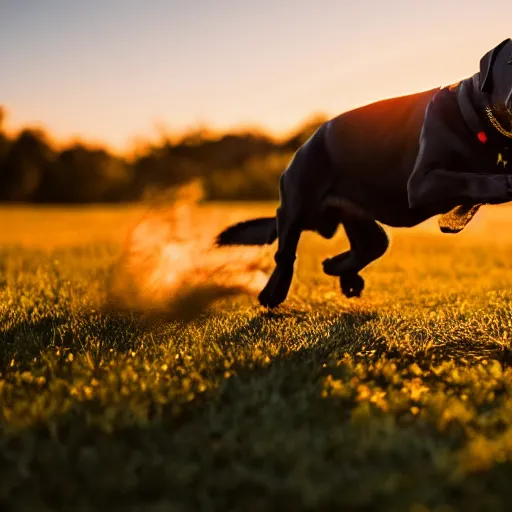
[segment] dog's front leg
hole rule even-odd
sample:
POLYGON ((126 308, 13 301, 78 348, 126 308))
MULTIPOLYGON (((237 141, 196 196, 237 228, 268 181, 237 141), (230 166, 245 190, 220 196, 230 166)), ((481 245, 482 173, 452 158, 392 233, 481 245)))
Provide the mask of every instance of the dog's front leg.
POLYGON ((286 171, 282 175, 279 183, 281 204, 277 211, 278 248, 275 257, 276 266, 267 284, 259 296, 260 303, 264 306, 272 308, 278 306, 286 299, 292 280, 297 248, 301 233, 314 215, 316 209, 327 192, 332 181, 331 164, 330 158, 327 152, 324 138, 326 125, 322 125, 295 154, 286 171))
POLYGON ((275 256, 276 266, 267 284, 260 294, 259 297, 260 304, 266 307, 272 308, 276 307, 286 299, 292 281, 297 248, 303 226, 301 220, 297 217, 288 215, 282 206, 277 210, 278 244, 278 249, 275 256))

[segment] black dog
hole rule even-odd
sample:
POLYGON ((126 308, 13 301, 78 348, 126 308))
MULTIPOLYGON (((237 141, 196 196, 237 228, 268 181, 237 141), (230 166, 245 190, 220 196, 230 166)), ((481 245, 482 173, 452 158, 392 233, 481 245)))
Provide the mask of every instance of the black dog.
POLYGON ((512 41, 508 38, 481 58, 479 73, 452 86, 381 101, 344 113, 322 125, 296 153, 279 182, 280 202, 276 217, 251 220, 229 227, 218 236, 217 245, 260 245, 273 243, 277 237, 276 266, 266 286, 259 296, 260 304, 273 308, 285 300, 291 283, 297 247, 302 230, 314 231, 326 238, 332 238, 339 225, 343 225, 350 242, 350 250, 323 261, 324 273, 339 277, 342 290, 347 297, 360 296, 365 282, 358 272, 384 254, 388 246, 387 234, 377 222, 394 227, 412 227, 435 215, 441 214, 440 225, 443 232, 458 232, 469 222, 481 204, 497 204, 512 200, 512 151, 508 152, 512 142, 512 41))

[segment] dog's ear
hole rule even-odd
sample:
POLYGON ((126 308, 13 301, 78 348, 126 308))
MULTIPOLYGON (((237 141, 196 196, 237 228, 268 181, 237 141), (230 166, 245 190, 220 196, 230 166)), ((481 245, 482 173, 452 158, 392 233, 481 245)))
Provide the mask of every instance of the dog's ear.
MULTIPOLYGON (((509 38, 503 41, 498 45, 483 56, 480 61, 480 90, 483 92, 491 92, 491 88, 492 68, 494 62, 499 52, 510 40, 509 38)), ((512 60, 512 58, 508 61, 512 60)))
POLYGON ((454 208, 450 211, 440 216, 438 222, 441 231, 444 233, 456 234, 463 230, 465 227, 472 219, 483 204, 477 204, 475 205, 461 205, 454 208))

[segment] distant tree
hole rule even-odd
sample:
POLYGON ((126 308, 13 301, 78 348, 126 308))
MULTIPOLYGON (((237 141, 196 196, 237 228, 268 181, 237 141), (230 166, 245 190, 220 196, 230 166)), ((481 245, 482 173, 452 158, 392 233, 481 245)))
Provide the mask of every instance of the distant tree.
POLYGON ((49 145, 43 132, 39 130, 24 129, 14 141, 6 146, 4 140, 4 156, 0 176, 0 199, 15 201, 29 201, 33 200, 44 176, 55 157, 55 153, 49 145))
POLYGON ((174 157, 185 158, 198 162, 205 165, 210 169, 215 168, 230 168, 242 166, 246 161, 255 156, 260 156, 271 153, 275 148, 275 143, 266 137, 249 133, 244 133, 240 134, 227 134, 215 139, 192 139, 195 143, 191 143, 189 138, 184 139, 172 147, 172 153, 174 157), (197 140, 201 140, 200 145, 197 140))
POLYGON ((198 177, 202 174, 203 169, 197 156, 200 150, 193 151, 181 155, 175 154, 173 146, 168 143, 158 149, 154 147, 146 154, 138 158, 134 164, 134 174, 133 187, 138 190, 139 196, 148 188, 155 189, 162 189, 185 184, 198 177))
POLYGON ((129 161, 115 156, 103 149, 91 148, 80 142, 59 152, 50 146, 43 132, 27 129, 11 140, 2 130, 6 110, 0 105, 0 200, 77 203, 130 201, 150 196, 159 196, 165 191, 198 180, 203 184, 206 199, 227 200, 249 200, 278 199, 278 177, 285 169, 293 154, 325 120, 325 116, 315 116, 301 126, 293 135, 283 142, 278 142, 260 133, 247 132, 229 133, 217 137, 204 128, 187 133, 177 142, 173 142, 166 136, 161 138, 159 144, 145 146, 143 152, 139 149, 129 161))
POLYGON ((10 141, 4 133, 0 132, 0 186, 1 188, 2 177, 4 173, 3 169, 4 167, 6 158, 9 151, 10 145, 10 141))
POLYGON ((294 153, 285 153, 278 150, 265 155, 252 157, 242 166, 237 168, 215 170, 203 177, 204 187, 206 198, 212 200, 237 200, 250 201, 273 200, 278 199, 278 185, 279 177, 286 168, 294 153))
POLYGON ((123 199, 124 190, 130 182, 132 173, 130 167, 122 160, 113 156, 103 149, 90 149, 81 144, 76 144, 71 147, 63 150, 58 156, 55 163, 46 175, 39 192, 39 200, 46 202, 60 202, 79 203, 102 202, 123 199))
POLYGON ((3 168, 8 151, 9 151, 10 143, 9 139, 3 131, 3 125, 5 118, 5 110, 0 104, 0 185, 3 174, 3 168))

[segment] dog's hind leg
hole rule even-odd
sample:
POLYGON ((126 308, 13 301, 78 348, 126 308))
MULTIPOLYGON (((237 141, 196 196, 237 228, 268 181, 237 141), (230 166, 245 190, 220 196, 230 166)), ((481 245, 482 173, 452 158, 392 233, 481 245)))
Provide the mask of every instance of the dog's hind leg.
POLYGON ((345 296, 350 297, 360 296, 364 286, 364 279, 358 274, 362 269, 385 253, 389 245, 389 240, 383 228, 375 220, 357 218, 346 216, 343 219, 343 225, 351 246, 350 250, 334 257, 324 260, 323 267, 326 274, 339 277, 342 291, 345 296))

